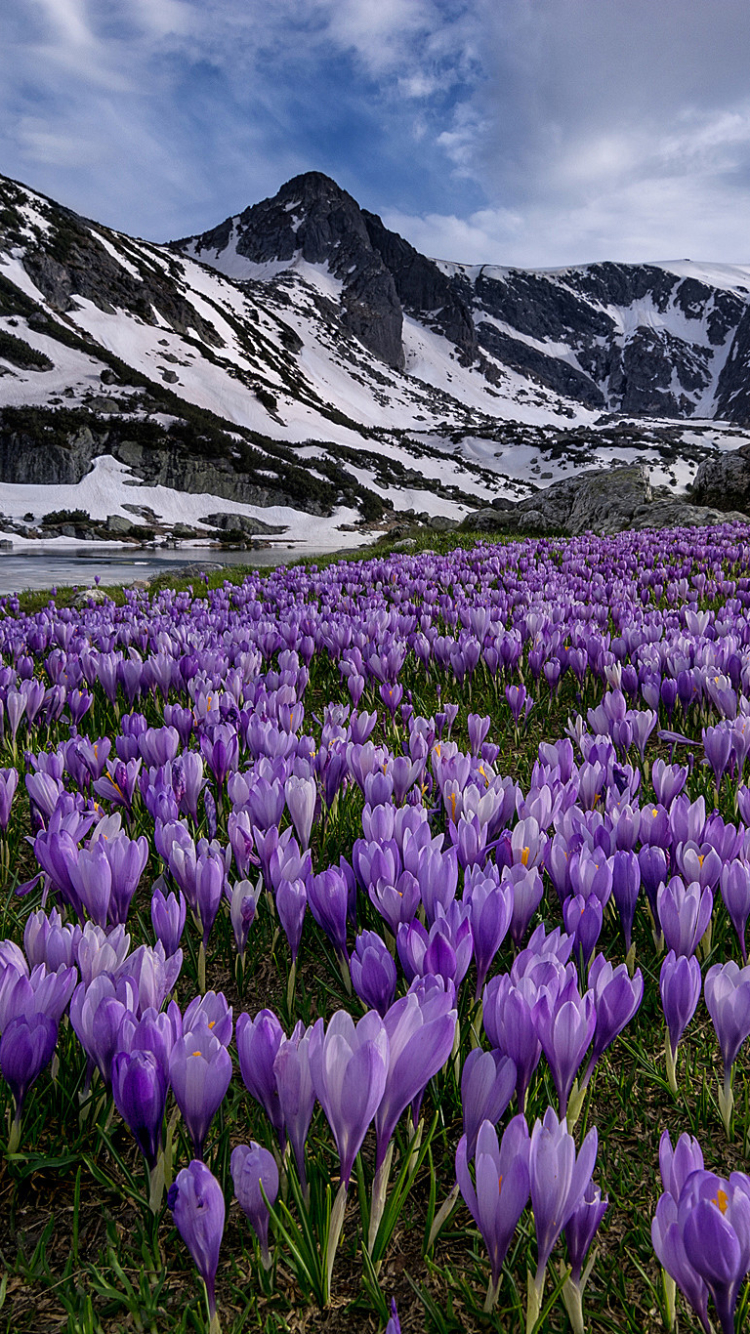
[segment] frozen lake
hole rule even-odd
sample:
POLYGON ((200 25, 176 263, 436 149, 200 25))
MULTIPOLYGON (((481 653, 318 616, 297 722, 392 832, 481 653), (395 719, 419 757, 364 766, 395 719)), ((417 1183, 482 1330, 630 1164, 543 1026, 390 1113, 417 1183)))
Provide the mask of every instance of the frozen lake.
POLYGON ((313 557, 330 553, 334 548, 312 550, 304 544, 282 544, 257 551, 217 550, 204 547, 182 547, 178 549, 99 550, 89 547, 7 552, 0 552, 0 595, 54 587, 94 585, 97 575, 102 585, 126 583, 149 578, 165 570, 202 563, 228 566, 250 564, 269 568, 304 557, 313 557))

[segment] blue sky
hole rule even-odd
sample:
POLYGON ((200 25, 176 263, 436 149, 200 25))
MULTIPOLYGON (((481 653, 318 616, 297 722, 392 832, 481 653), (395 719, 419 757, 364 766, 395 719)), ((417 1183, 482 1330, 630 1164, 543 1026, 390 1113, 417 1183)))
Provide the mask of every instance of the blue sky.
POLYGON ((680 258, 750 263, 750 5, 744 0, 2 0, 0 7, 0 169, 87 215, 134 234, 161 240, 200 231, 274 192, 291 175, 313 168, 327 173, 427 254, 470 262, 550 266, 600 259, 642 260, 680 258))

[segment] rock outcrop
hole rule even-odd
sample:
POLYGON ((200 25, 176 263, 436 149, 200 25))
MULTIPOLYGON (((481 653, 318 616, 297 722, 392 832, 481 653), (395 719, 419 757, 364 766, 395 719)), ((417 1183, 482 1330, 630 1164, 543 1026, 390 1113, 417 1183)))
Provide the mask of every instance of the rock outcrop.
POLYGON ((589 531, 605 536, 628 530, 640 531, 651 528, 704 526, 734 520, 749 521, 748 514, 735 509, 728 510, 714 506, 693 504, 691 500, 655 495, 643 465, 631 465, 619 468, 589 470, 574 478, 566 478, 522 501, 511 509, 487 507, 466 516, 461 527, 468 531, 514 533, 548 533, 574 536, 589 531))
POLYGON ((713 506, 719 509, 735 508, 750 513, 750 448, 746 445, 729 453, 723 453, 705 460, 699 467, 691 491, 691 499, 695 504, 713 506))

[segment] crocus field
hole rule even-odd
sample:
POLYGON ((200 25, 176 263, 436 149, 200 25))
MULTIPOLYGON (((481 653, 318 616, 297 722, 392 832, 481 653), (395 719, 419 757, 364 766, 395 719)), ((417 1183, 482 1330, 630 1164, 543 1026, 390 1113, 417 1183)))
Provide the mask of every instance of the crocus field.
POLYGON ((750 1080, 750 974, 745 947, 750 894, 750 524, 703 529, 491 544, 301 566, 190 589, 23 611, 17 598, 0 599, 0 855, 4 884, 0 950, 0 1201, 0 1317, 8 1331, 438 1331, 721 1331, 741 1331, 750 1319, 750 1080))

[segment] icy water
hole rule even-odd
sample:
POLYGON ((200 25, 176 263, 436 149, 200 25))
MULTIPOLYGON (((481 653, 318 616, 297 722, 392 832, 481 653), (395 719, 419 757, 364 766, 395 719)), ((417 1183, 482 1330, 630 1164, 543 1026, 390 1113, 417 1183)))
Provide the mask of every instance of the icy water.
POLYGON ((71 548, 64 551, 0 552, 0 595, 32 590, 75 585, 81 587, 94 585, 98 576, 102 585, 125 584, 141 579, 147 579, 166 570, 176 570, 181 566, 205 563, 228 566, 242 564, 272 567, 306 556, 311 557, 327 554, 332 550, 312 549, 303 545, 283 544, 259 551, 215 550, 204 547, 172 549, 98 551, 91 548, 71 548))

